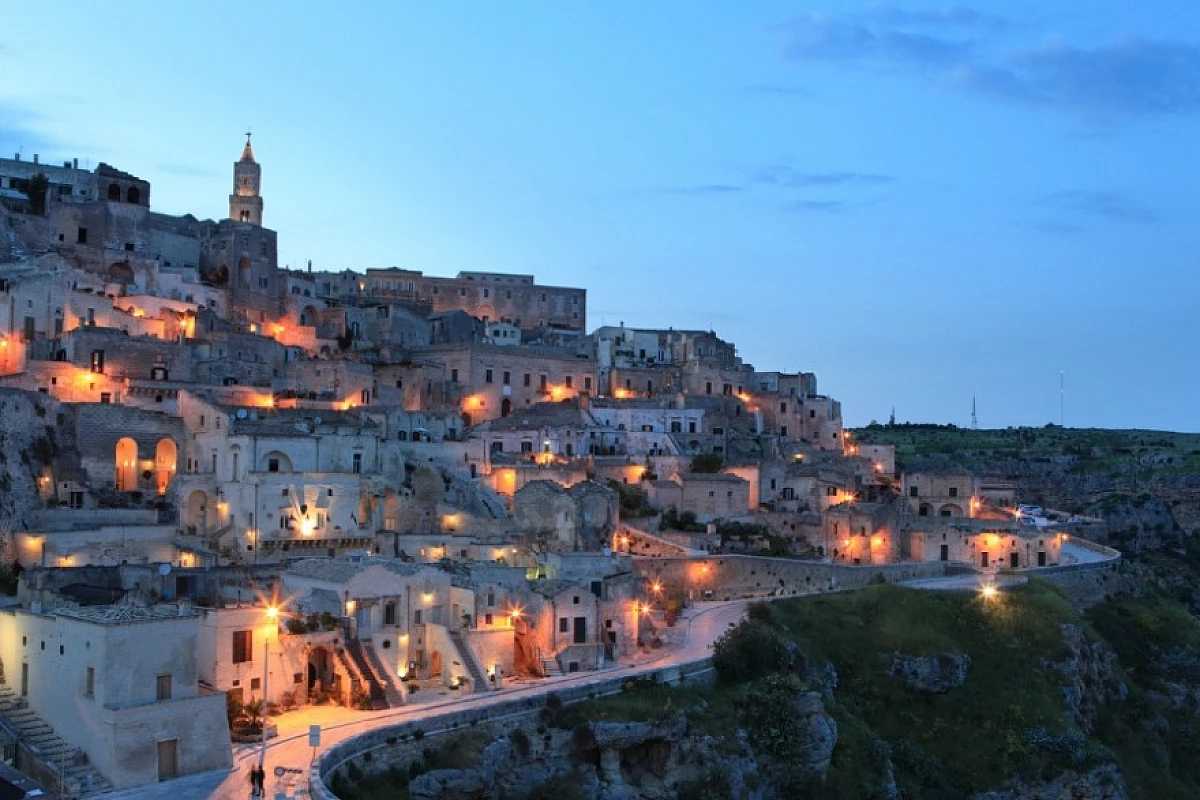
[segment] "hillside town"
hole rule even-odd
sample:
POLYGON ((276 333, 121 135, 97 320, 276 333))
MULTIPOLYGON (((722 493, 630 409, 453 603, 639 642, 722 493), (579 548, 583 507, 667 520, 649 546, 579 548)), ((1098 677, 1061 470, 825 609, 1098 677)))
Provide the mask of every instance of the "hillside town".
POLYGON ((0 518, 12 593, 0 610, 0 732, 8 762, 65 798, 86 796, 232 767, 233 743, 266 740, 277 716, 323 704, 377 712, 633 664, 682 645, 676 622, 689 608, 711 601, 796 595, 885 581, 935 579, 956 571, 985 579, 1070 566, 1093 553, 1076 535, 1094 521, 1025 505, 1013 481, 934 460, 898 468, 892 446, 860 444, 843 426, 841 402, 820 391, 816 374, 760 370, 715 331, 588 324, 588 289, 545 284, 533 275, 473 271, 438 277, 410 267, 280 265, 261 165, 248 135, 233 168, 227 218, 216 221, 153 212, 150 181, 107 164, 82 169, 77 160, 0 159, 0 441, 4 463, 0 518))

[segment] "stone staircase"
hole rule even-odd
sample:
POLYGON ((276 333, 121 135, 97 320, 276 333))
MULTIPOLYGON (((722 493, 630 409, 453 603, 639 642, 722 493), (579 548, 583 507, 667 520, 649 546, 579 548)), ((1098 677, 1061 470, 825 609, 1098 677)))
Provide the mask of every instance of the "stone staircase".
POLYGON ((546 658, 542 653, 541 661, 544 677, 562 677, 564 673, 555 657, 546 658))
POLYGON ((399 707, 407 702, 407 690, 403 688, 401 683, 396 679, 382 662, 373 646, 364 643, 363 650, 367 661, 383 688, 385 697, 389 707, 399 707))
POLYGON ((20 741, 48 771, 60 778, 47 788, 58 789, 61 781, 61 795, 63 799, 88 797, 112 790, 112 785, 90 764, 86 755, 82 750, 61 739, 7 684, 0 667, 0 714, 19 734, 20 741))
POLYGON ((477 663, 473 652, 460 631, 448 631, 449 637, 458 651, 471 678, 473 691, 477 693, 490 691, 491 685, 486 675, 477 663))
POLYGON ((377 710, 385 709, 389 707, 384 689, 368 662, 361 643, 358 639, 349 638, 345 643, 345 652, 351 662, 364 683, 369 695, 372 709, 377 710))

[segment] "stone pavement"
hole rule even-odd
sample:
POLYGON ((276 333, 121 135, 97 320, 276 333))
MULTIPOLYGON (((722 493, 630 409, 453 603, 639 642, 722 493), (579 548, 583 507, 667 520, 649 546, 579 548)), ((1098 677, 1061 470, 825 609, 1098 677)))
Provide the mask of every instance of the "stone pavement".
MULTIPOLYGON (((749 601, 744 601, 698 603, 685 611, 681 621, 686 621, 684 640, 666 651, 639 652, 631 659, 621 659, 619 666, 594 672, 573 673, 558 678, 508 682, 502 690, 377 711, 360 711, 337 706, 307 707, 272 718, 280 734, 268 742, 266 758, 267 798, 308 798, 307 769, 314 756, 308 742, 309 724, 322 725, 320 752, 344 740, 375 728, 444 713, 501 704, 511 699, 549 693, 560 688, 604 682, 616 676, 633 675, 671 665, 696 661, 707 656, 715 639, 741 619, 749 601), (272 773, 279 766, 295 771, 278 778, 272 773)), ((258 762, 261 745, 235 745, 233 753, 234 768, 96 796, 105 800, 244 800, 250 797, 249 769, 258 762)))

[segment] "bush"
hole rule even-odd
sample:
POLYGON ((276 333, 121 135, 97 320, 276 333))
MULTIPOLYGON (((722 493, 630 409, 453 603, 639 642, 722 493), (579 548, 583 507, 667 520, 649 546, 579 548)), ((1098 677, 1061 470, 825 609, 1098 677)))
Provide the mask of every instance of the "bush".
POLYGON ((528 758, 531 750, 531 742, 527 733, 522 729, 518 728, 510 733, 509 737, 518 754, 523 758, 528 758))
POLYGON ((690 471, 694 473, 719 473, 723 465, 723 459, 721 455, 717 453, 707 453, 694 456, 691 463, 690 471))
POLYGON ((298 618, 290 617, 285 619, 285 628, 289 634, 298 635, 307 633, 309 629, 305 621, 298 618))
POLYGON ((721 636, 713 645, 713 662, 720 681, 727 684, 739 684, 778 671, 788 669, 793 661, 792 649, 778 631, 767 622, 757 619, 747 619, 721 636))

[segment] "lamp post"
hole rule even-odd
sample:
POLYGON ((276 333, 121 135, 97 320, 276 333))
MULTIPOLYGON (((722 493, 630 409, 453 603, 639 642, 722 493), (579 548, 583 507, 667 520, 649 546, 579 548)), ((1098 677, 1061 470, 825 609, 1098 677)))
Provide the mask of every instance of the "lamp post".
MULTIPOLYGON (((270 629, 268 627, 267 634, 264 638, 264 653, 262 705, 261 714, 262 723, 261 740, 261 747, 259 761, 259 768, 264 766, 267 744, 267 715, 268 691, 269 663, 270 629)), ((265 611, 268 621, 273 625, 277 625, 278 612, 277 606, 269 606, 265 611)))

